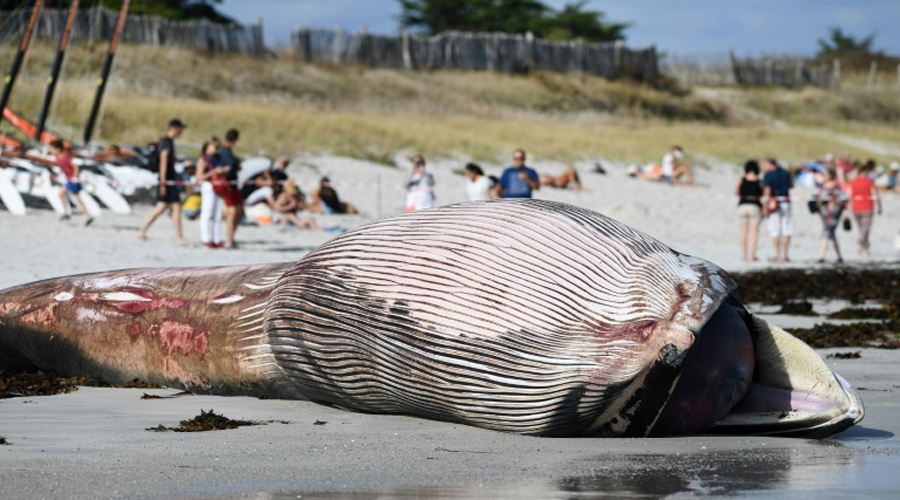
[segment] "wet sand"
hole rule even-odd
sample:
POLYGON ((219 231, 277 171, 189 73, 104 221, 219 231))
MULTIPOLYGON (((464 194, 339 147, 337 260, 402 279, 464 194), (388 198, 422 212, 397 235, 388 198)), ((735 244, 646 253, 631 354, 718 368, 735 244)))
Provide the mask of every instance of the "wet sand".
POLYGON ((356 414, 307 402, 264 400, 237 397, 183 396, 172 399, 140 399, 143 393, 171 395, 175 390, 82 388, 67 395, 0 400, 0 432, 12 444, 0 447, 0 497, 12 499, 64 498, 73 499, 132 498, 160 499, 303 498, 589 498, 612 495, 652 498, 689 495, 770 496, 781 498, 894 498, 900 485, 900 418, 900 364, 895 351, 863 349, 861 359, 828 360, 829 365, 859 388, 868 412, 863 423, 827 441, 758 437, 700 436, 668 439, 558 439, 517 436, 457 425, 398 416, 356 414), (211 409, 232 418, 280 421, 261 426, 200 433, 151 432, 145 429, 159 425, 172 426, 199 413, 211 409))
MULTIPOLYGON (((72 499, 135 498, 145 499, 320 498, 590 498, 610 496, 649 498, 695 496, 769 496, 779 498, 894 498, 900 487, 900 417, 900 353, 888 350, 841 348, 820 353, 862 351, 862 358, 826 362, 859 389, 868 411, 862 424, 826 441, 753 437, 701 436, 672 439, 556 439, 515 436, 458 425, 397 416, 355 414, 307 402, 200 396, 142 400, 142 393, 172 395, 174 390, 84 388, 67 395, 0 400, 0 433, 11 445, 0 447, 0 499, 72 499), (160 425, 171 427, 210 408, 231 418, 288 422, 205 433, 160 433, 145 430, 160 425)), ((195 223, 185 224, 188 247, 173 244, 170 220, 160 220, 151 230, 148 243, 133 239, 149 208, 140 206, 135 216, 105 216, 88 228, 61 222, 45 210, 17 219, 0 210, 0 288, 53 276, 128 267, 222 265, 296 260, 334 234, 275 227, 241 228, 239 251, 211 251, 198 246, 195 223)), ((738 260, 734 223, 733 170, 724 168, 697 174, 710 188, 678 188, 628 179, 617 171, 608 176, 582 173, 588 192, 542 191, 540 197, 575 203, 621 218, 677 249, 709 259, 732 271, 754 267, 738 260)), ((349 226, 396 211, 402 203, 401 183, 407 171, 365 164, 368 170, 338 190, 368 214, 357 218, 320 219, 320 224, 349 226)), ((811 261, 818 247, 817 221, 807 214, 797 214, 794 258, 801 264, 811 261)), ((444 204, 464 199, 463 179, 450 173, 455 164, 432 162, 439 183, 438 200, 444 204)), ((875 221, 872 252, 881 263, 896 260, 890 218, 875 221)), ((316 170, 301 168, 296 173, 308 182, 323 172, 346 180, 360 164, 322 159, 316 170)), ((896 213, 900 202, 892 197, 886 204, 886 213, 896 213)), ((841 233, 842 242, 852 255, 852 235, 841 233)), ((762 240, 760 257, 770 252, 762 240)), ((562 169, 549 163, 542 170, 562 169)))

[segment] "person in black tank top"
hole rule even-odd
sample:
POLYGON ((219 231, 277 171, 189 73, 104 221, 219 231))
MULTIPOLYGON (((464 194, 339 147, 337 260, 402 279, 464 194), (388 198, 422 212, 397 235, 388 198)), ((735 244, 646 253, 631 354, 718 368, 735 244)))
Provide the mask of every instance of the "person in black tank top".
POLYGON ((759 226, 762 216, 761 211, 762 205, 761 201, 763 189, 759 174, 760 170, 758 162, 754 160, 748 160, 745 164, 745 174, 738 182, 735 188, 735 194, 739 197, 738 208, 738 220, 740 236, 740 242, 742 253, 742 260, 746 261, 750 260, 757 261, 756 251, 757 247, 759 226))

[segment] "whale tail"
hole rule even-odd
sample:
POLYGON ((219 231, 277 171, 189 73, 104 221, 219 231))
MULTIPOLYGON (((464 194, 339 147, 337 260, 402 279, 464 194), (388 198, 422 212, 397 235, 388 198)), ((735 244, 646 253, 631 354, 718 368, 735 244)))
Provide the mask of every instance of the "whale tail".
POLYGON ((0 291, 0 371, 10 373, 39 370, 63 376, 96 377, 111 383, 123 383, 137 378, 147 382, 179 387, 198 392, 251 394, 264 391, 266 377, 262 369, 254 372, 255 360, 265 353, 256 348, 260 335, 246 334, 254 325, 254 317, 261 324, 267 297, 288 265, 275 265, 217 268, 166 269, 136 269, 82 275, 42 281, 0 291))

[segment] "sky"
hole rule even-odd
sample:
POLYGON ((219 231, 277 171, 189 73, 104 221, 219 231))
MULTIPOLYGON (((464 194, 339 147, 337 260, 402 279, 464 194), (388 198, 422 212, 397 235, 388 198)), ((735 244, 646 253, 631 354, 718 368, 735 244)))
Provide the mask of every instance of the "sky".
MULTIPOLYGON (((900 0, 680 0, 588 0, 587 9, 604 12, 608 21, 633 23, 625 32, 627 45, 637 48, 654 45, 661 51, 681 55, 723 53, 732 50, 739 56, 756 56, 766 54, 814 55, 818 47, 817 39, 827 37, 829 27, 838 26, 851 35, 861 38, 871 33, 876 33, 874 48, 895 55, 900 55, 900 0)), ((396 34, 398 30, 399 1, 395 0, 224 0, 219 9, 242 23, 251 23, 262 17, 267 43, 288 45, 293 27, 338 27, 354 32, 365 26, 370 33, 396 34)), ((557 9, 574 0, 544 0, 545 4, 557 9)))

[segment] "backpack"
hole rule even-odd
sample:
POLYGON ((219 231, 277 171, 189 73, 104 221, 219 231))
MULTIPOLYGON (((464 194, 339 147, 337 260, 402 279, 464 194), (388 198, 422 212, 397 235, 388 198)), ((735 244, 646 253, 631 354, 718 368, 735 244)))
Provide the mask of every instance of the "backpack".
POLYGON ((152 172, 159 173, 160 153, 159 140, 158 142, 152 143, 147 146, 144 151, 145 163, 143 167, 152 172))

